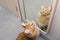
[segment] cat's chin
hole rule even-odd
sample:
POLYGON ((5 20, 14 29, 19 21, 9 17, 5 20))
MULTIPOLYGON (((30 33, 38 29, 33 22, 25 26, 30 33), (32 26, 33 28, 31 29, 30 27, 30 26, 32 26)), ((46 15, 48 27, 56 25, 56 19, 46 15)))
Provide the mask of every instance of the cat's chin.
POLYGON ((25 35, 29 38, 35 38, 35 36, 34 36, 30 33, 25 33, 25 35))

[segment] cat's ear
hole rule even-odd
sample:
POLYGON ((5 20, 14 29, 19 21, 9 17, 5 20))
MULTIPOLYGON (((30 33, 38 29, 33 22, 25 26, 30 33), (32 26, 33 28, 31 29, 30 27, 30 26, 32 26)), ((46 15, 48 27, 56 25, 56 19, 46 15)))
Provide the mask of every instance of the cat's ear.
POLYGON ((22 23, 21 26, 25 28, 26 24, 22 23))
POLYGON ((52 11, 52 6, 49 6, 48 9, 50 11, 52 11))
POLYGON ((29 20, 26 24, 22 23, 21 25, 24 29, 25 28, 29 26, 31 22, 29 20))

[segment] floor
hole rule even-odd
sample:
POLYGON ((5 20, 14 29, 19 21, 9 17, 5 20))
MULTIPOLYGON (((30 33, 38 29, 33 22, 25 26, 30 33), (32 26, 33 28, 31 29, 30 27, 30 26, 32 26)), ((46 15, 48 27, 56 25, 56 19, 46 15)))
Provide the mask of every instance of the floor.
MULTIPOLYGON (((23 29, 21 25, 20 24, 22 23, 20 19, 13 15, 8 11, 5 9, 1 7, 0 8, 0 40, 16 40, 16 38, 19 32, 20 33, 22 30, 23 32, 23 29)), ((49 40, 49 39, 41 35, 38 37, 37 36, 37 40, 49 40)))

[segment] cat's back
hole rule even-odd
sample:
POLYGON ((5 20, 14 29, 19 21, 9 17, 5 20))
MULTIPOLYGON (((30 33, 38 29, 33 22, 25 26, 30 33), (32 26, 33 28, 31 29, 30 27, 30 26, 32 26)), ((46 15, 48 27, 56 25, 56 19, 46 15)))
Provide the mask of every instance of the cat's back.
POLYGON ((29 38, 23 33, 25 32, 21 32, 17 37, 16 40, 36 40, 33 38, 29 38))
POLYGON ((26 40, 26 36, 25 36, 24 32, 23 32, 19 33, 19 34, 16 39, 17 40, 26 40))

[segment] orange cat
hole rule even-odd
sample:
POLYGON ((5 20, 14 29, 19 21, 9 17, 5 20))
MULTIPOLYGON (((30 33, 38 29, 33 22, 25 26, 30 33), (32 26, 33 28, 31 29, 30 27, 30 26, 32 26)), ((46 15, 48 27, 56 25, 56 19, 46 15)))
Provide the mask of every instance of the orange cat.
POLYGON ((41 27, 42 26, 48 25, 50 16, 52 9, 52 7, 51 6, 47 7, 43 6, 42 5, 41 10, 38 15, 38 21, 41 27))
POLYGON ((24 31, 20 33, 16 39, 17 40, 35 40, 35 36, 36 37, 40 34, 40 30, 33 21, 31 22, 29 22, 26 24, 23 23, 22 25, 24 29, 24 31))

